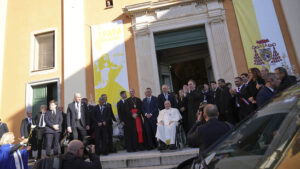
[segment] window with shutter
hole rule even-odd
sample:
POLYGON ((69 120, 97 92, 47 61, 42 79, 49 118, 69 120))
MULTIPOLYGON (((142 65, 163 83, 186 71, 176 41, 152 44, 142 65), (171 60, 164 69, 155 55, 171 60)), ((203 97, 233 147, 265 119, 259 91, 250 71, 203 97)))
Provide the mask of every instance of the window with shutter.
POLYGON ((55 67, 54 53, 55 47, 55 36, 54 32, 46 32, 48 33, 39 34, 35 35, 34 55, 34 64, 33 71, 38 71, 43 70, 50 69, 55 67))

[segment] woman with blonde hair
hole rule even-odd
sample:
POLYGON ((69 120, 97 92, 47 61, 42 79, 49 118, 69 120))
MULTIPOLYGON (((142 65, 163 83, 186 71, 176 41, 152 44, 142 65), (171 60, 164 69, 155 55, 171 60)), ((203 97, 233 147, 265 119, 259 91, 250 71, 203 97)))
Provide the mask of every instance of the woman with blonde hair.
POLYGON ((0 141, 0 169, 18 169, 16 168, 28 169, 28 166, 27 161, 28 163, 27 154, 27 150, 25 149, 19 149, 22 147, 28 142, 28 139, 25 139, 18 144, 16 145, 12 144, 15 142, 15 137, 13 133, 12 132, 8 132, 4 134, 3 135, 0 141))

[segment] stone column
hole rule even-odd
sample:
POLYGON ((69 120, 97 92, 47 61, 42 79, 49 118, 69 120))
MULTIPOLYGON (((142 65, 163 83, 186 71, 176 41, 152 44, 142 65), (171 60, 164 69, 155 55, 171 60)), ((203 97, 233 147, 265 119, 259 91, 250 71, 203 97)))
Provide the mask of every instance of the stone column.
POLYGON ((153 95, 157 95, 159 92, 159 85, 158 70, 157 66, 156 53, 153 53, 154 43, 153 38, 153 34, 147 28, 145 29, 137 31, 135 31, 135 42, 136 56, 138 75, 138 80, 140 92, 140 97, 144 98, 144 90, 148 87, 152 88, 153 94, 153 95))
POLYGON ((216 58, 216 64, 213 66, 217 66, 218 74, 219 78, 222 78, 226 80, 226 81, 233 82, 235 76, 237 76, 236 67, 232 52, 231 53, 232 48, 231 50, 230 40, 226 33, 227 30, 226 25, 224 22, 224 18, 221 16, 217 17, 215 17, 209 20, 209 22, 212 38, 212 44, 214 47, 214 51, 216 58))

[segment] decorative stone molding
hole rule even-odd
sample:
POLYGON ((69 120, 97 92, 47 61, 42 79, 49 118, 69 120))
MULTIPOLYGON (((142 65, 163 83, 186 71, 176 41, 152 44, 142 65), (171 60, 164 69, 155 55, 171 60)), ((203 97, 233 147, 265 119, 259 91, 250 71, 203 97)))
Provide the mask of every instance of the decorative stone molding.
POLYGON ((223 22, 225 20, 224 17, 225 16, 219 16, 215 17, 209 18, 208 23, 213 24, 223 22))
POLYGON ((158 9, 166 9, 172 7, 170 6, 182 5, 186 5, 190 4, 194 2, 198 4, 198 5, 202 5, 211 1, 217 1, 219 2, 224 0, 162 0, 160 1, 154 2, 150 1, 136 4, 130 5, 127 6, 123 8, 123 12, 127 15, 131 17, 144 13, 145 14, 151 11, 154 11, 158 9))

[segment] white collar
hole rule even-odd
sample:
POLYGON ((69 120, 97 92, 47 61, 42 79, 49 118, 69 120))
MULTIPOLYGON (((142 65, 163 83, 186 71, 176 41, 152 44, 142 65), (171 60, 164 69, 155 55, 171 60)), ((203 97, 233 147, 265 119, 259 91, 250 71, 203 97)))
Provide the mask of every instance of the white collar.
POLYGON ((268 86, 266 86, 267 88, 273 92, 274 92, 274 89, 268 86))

